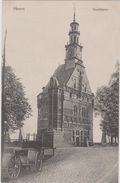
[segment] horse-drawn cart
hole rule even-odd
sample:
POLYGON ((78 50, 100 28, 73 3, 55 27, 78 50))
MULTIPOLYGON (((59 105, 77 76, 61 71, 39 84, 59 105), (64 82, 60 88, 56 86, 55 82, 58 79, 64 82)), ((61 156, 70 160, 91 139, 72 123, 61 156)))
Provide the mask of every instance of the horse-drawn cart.
POLYGON ((53 156, 55 148, 53 146, 53 133, 49 132, 44 132, 37 140, 37 138, 32 140, 28 139, 19 141, 18 140, 10 141, 12 142, 8 144, 6 148, 4 148, 4 151, 2 159, 2 177, 12 179, 14 179, 18 177, 20 173, 22 168, 28 167, 30 170, 39 171, 40 171, 42 167, 42 163, 44 158, 44 153, 45 149, 52 149, 53 151, 53 156))
POLYGON ((33 170, 36 171, 40 171, 42 167, 42 164, 44 156, 44 148, 40 145, 39 141, 28 141, 22 140, 24 141, 20 142, 19 147, 16 146, 16 144, 12 143, 13 146, 5 148, 2 161, 2 176, 6 178, 13 179, 17 178, 19 175, 21 171, 22 167, 28 167, 33 170))

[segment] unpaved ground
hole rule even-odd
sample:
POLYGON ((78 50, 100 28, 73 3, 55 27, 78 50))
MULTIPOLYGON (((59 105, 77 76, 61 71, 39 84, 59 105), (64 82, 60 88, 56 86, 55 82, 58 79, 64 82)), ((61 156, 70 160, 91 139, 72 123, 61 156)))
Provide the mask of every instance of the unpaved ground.
POLYGON ((69 148, 57 149, 55 153, 55 156, 49 159, 44 162, 42 172, 37 173, 31 172, 27 172, 21 175, 17 180, 13 181, 9 181, 9 183, 118 183, 118 148, 116 147, 92 147, 86 148, 76 147, 73 147, 69 148))

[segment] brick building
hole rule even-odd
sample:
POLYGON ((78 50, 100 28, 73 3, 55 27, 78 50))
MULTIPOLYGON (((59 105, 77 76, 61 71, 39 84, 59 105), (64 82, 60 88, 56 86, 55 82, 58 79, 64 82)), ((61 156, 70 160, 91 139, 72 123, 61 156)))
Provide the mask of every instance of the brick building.
POLYGON ((46 86, 41 93, 37 96, 38 114, 38 134, 40 135, 43 131, 48 131, 53 133, 53 145, 56 147, 73 146, 71 145, 79 146, 83 146, 92 145, 93 141, 93 110, 94 96, 91 90, 89 83, 86 73, 82 58, 82 46, 79 42, 80 33, 78 29, 79 25, 75 19, 75 12, 74 14, 73 21, 70 25, 69 38, 69 43, 65 46, 66 50, 65 63, 61 65, 57 68, 46 86))

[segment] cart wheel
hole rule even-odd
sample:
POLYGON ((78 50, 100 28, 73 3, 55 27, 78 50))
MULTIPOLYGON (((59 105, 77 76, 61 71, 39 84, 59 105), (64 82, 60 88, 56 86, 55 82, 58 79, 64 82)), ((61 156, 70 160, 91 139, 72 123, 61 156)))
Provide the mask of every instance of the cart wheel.
POLYGON ((35 163, 35 171, 41 171, 42 168, 43 158, 41 154, 42 153, 37 152, 36 154, 35 163))
POLYGON ((3 172, 2 170, 3 174, 3 177, 11 179, 15 179, 19 176, 21 169, 21 164, 20 157, 9 153, 6 154, 6 152, 3 158, 4 159, 3 162, 3 172))

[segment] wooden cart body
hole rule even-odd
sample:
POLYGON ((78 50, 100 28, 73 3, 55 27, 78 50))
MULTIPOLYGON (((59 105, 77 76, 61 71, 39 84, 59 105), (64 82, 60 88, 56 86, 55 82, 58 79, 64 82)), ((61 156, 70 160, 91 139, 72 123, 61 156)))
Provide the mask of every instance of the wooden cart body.
POLYGON ((53 151, 53 156, 55 148, 53 146, 53 133, 49 132, 44 132, 35 140, 27 140, 29 139, 19 141, 17 140, 12 141, 9 145, 9 147, 5 148, 4 151, 2 162, 2 176, 6 178, 13 179, 17 178, 19 176, 22 167, 28 167, 36 171, 40 171, 42 167, 42 163, 44 158, 44 150, 47 149, 52 149, 53 151))
POLYGON ((42 167, 42 164, 44 156, 44 148, 40 146, 40 141, 29 141, 23 140, 22 142, 18 142, 17 144, 16 140, 14 144, 14 141, 9 147, 5 148, 2 160, 2 176, 6 178, 13 179, 17 178, 19 176, 22 167, 29 167, 29 168, 34 170, 35 171, 40 171, 42 167))

